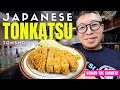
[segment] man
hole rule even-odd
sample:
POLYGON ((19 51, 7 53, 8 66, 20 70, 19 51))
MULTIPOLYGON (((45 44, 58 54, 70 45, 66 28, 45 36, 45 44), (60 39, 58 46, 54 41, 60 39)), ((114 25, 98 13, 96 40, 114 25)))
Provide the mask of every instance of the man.
MULTIPOLYGON (((80 43, 73 44, 72 47, 73 47, 81 51, 85 55, 87 62, 87 69, 90 70, 120 70, 120 52, 118 51, 113 50, 105 47, 101 44, 102 37, 104 29, 104 24, 102 23, 102 19, 99 13, 100 12, 94 11, 82 11, 79 15, 76 22, 76 28, 77 36, 80 41, 80 43)), ((120 77, 116 76, 118 77, 108 76, 101 76, 99 77, 92 77, 92 78, 107 79, 117 79, 120 77)), ((90 79, 91 77, 85 76, 84 74, 78 78, 82 78, 86 79, 86 78, 90 79)))

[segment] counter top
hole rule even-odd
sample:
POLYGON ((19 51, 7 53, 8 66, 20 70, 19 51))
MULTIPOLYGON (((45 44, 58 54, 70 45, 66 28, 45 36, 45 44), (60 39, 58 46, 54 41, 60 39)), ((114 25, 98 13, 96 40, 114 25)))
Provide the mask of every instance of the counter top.
POLYGON ((19 68, 19 65, 17 64, 12 67, 2 72, 0 72, 0 79, 26 79, 28 78, 24 77, 19 68))

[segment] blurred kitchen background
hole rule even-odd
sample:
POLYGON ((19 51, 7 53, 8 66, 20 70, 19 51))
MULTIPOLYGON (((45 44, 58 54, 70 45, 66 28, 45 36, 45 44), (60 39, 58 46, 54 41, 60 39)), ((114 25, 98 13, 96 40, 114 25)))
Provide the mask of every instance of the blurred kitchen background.
MULTIPOLYGON (((6 17, 5 13, 10 13, 10 18, 9 22, 13 22, 11 20, 15 13, 17 14, 21 21, 21 16, 23 12, 26 13, 28 13, 29 17, 29 19, 27 20, 29 23, 31 16, 32 18, 33 13, 37 13, 36 14, 39 18, 40 13, 49 13, 49 14, 54 12, 55 13, 59 14, 60 13, 64 13, 64 14, 68 13, 72 13, 73 23, 73 38, 70 40, 63 39, 61 40, 56 40, 60 43, 64 45, 70 46, 70 45, 75 43, 79 43, 79 41, 76 36, 76 21, 77 15, 82 11, 1 11, 0 14, 0 72, 2 72, 6 70, 19 63, 20 59, 25 52, 34 47, 35 47, 35 45, 40 41, 38 40, 24 40, 26 43, 23 45, 4 45, 3 42, 4 41, 3 36, 4 35, 3 30, 4 30, 2 24, 3 20, 1 19, 6 17)), ((102 44, 107 47, 113 49, 120 51, 120 11, 99 11, 102 16, 103 21, 105 25, 105 30, 103 35, 102 44)), ((11 39, 8 41, 12 41, 11 39)), ((20 41, 19 39, 18 41, 20 41)))

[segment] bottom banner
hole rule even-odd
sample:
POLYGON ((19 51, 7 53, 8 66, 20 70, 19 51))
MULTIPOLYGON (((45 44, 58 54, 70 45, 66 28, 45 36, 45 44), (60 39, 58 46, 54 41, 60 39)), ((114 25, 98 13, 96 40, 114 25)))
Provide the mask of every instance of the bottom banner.
POLYGON ((120 76, 120 70, 85 70, 85 75, 88 76, 120 76))

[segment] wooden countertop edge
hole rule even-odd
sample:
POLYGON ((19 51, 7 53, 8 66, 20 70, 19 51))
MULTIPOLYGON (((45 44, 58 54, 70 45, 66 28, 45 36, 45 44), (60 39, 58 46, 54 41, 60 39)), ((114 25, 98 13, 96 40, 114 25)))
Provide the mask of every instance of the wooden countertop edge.
POLYGON ((13 67, 19 64, 16 63, 14 64, 9 66, 2 69, 1 67, 0 69, 0 73, 4 72, 4 71, 8 70, 13 67))

